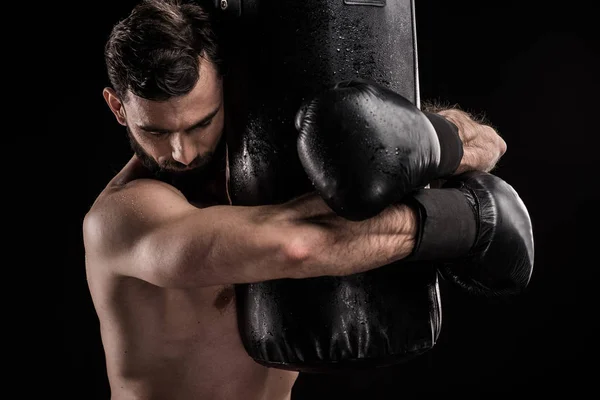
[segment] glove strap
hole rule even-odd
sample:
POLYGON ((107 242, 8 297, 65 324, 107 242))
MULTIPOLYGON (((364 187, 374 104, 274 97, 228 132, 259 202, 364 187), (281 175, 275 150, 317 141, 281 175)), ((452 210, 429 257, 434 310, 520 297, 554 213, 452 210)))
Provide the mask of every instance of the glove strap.
POLYGON ((440 261, 457 258, 468 254, 475 242, 477 231, 477 224, 474 211, 463 194, 457 189, 446 188, 444 189, 422 189, 407 197, 405 203, 415 209, 417 216, 418 226, 415 244, 413 251, 404 261, 440 261))
POLYGON ((459 166, 464 153, 463 144, 460 138, 458 127, 453 123, 439 114, 423 112, 432 124, 437 134, 441 149, 441 153, 440 164, 438 168, 438 178, 444 178, 453 174, 459 166))

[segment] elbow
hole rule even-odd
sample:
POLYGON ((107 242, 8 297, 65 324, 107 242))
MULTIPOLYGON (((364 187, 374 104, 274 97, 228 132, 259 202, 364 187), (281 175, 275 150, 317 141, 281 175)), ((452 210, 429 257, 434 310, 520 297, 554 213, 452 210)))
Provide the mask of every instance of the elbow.
POLYGON ((310 229, 300 232, 293 236, 282 245, 283 251, 284 263, 287 267, 287 271, 286 275, 291 278, 298 279, 321 276, 326 274, 326 264, 322 256, 324 254, 323 249, 327 242, 326 232, 312 227, 310 229))
POLYGON ((310 259, 311 255, 311 243, 305 240, 301 239, 295 239, 284 244, 283 249, 283 256, 286 262, 294 265, 298 265, 306 262, 310 259))
POLYGON ((310 266, 313 255, 311 251, 312 244, 303 238, 293 238, 293 239, 286 241, 281 248, 281 256, 285 270, 283 272, 283 276, 295 279, 299 279, 307 277, 308 264, 310 266))

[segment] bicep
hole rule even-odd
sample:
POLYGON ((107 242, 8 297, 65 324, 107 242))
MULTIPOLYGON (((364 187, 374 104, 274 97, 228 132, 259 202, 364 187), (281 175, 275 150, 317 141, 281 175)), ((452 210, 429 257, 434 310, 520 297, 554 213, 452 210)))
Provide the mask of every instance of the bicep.
POLYGON ((273 211, 258 207, 215 206, 200 209, 193 206, 178 192, 160 183, 149 182, 137 184, 128 190, 115 195, 87 216, 84 229, 90 251, 88 257, 92 260, 101 260, 118 274, 135 277, 161 287, 193 287, 250 282, 285 277, 289 274, 290 259, 287 255, 285 228, 268 222, 264 216, 273 211))

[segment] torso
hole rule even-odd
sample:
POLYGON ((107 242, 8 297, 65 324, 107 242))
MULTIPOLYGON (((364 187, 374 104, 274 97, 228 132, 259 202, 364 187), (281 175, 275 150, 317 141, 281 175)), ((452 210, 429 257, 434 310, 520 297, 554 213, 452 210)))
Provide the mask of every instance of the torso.
MULTIPOLYGON (((108 265, 93 264, 87 270, 88 283, 100 323, 112 400, 196 399, 237 400, 279 400, 290 399, 292 387, 298 374, 294 372, 267 368, 258 364, 247 355, 238 333, 233 286, 217 286, 192 289, 164 289, 134 278, 117 275, 108 265)), ((110 185, 121 185, 135 178, 140 167, 130 163, 110 185)), ((196 198, 193 203, 202 208, 202 198, 196 198)))

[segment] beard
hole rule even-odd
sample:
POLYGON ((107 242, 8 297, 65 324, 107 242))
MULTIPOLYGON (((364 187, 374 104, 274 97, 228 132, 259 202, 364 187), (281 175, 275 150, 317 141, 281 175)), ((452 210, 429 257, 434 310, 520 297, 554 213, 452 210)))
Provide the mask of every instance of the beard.
MULTIPOLYGON (((201 181, 214 178, 210 172, 215 172, 209 167, 213 164, 214 154, 213 150, 202 155, 198 155, 189 165, 185 165, 173 160, 169 160, 163 163, 159 163, 151 156, 147 153, 133 135, 129 127, 130 126, 126 126, 130 147, 148 171, 158 180, 171 184, 183 192, 187 192, 190 187, 197 187, 201 181)), ((221 144, 217 147, 221 149, 221 144)))

